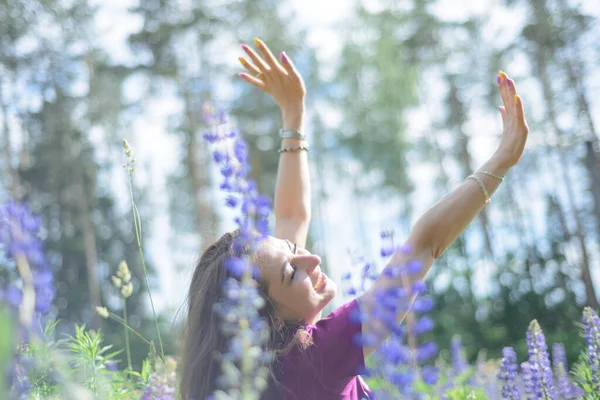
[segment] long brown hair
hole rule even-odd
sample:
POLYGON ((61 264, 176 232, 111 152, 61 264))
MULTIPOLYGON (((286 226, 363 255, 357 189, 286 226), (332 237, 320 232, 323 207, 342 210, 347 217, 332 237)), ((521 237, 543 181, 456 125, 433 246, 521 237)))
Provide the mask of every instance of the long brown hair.
MULTIPOLYGON (((217 380, 220 374, 219 356, 227 351, 227 337, 221 333, 219 317, 212 307, 223 298, 221 283, 231 276, 225 266, 225 261, 239 252, 239 246, 235 246, 235 241, 239 236, 239 231, 223 235, 215 244, 208 248, 197 263, 188 293, 188 308, 187 319, 183 332, 183 342, 179 374, 180 380, 180 397, 185 400, 189 399, 204 400, 215 392, 217 380)), ((281 371, 278 356, 287 353, 294 345, 309 346, 311 341, 301 323, 287 321, 280 327, 276 322, 274 301, 268 296, 268 287, 264 281, 259 281, 258 289, 266 304, 258 313, 267 323, 270 338, 266 350, 272 352, 273 360, 267 389, 262 395, 261 399, 278 399, 282 398, 281 371)))

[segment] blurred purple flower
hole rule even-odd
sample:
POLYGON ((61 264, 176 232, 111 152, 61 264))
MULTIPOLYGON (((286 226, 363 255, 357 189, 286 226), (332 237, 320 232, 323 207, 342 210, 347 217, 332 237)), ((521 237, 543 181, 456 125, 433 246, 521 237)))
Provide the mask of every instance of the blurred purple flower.
POLYGON ((460 375, 468 366, 468 365, 464 357, 464 352, 460 336, 454 336, 451 341, 450 346, 450 353, 453 370, 455 375, 460 375))
POLYGON ((511 347, 505 347, 503 350, 503 358, 497 378, 503 381, 502 390, 502 395, 504 399, 513 400, 520 400, 520 395, 517 384, 518 371, 516 354, 511 347))
POLYGON ((556 376, 558 396, 563 399, 569 399, 583 396, 583 394, 579 388, 569 381, 568 376, 568 370, 569 372, 567 361, 564 344, 560 343, 554 343, 552 347, 552 356, 554 371, 556 376))
POLYGON ((152 373, 143 394, 142 395, 141 400, 176 400, 176 387, 177 381, 174 366, 174 362, 171 360, 167 360, 167 365, 157 372, 152 373))
MULTIPOLYGON (((268 217, 271 211, 270 199, 259 195, 256 184, 247 178, 250 170, 247 144, 242 140, 237 131, 216 127, 216 132, 205 134, 205 139, 220 148, 213 151, 213 160, 220 165, 220 172, 224 179, 220 185, 220 189, 227 194, 226 205, 235 209, 240 203, 239 214, 234 220, 239 229, 239 233, 233 245, 236 256, 229 257, 225 262, 228 277, 221 285, 223 297, 214 307, 214 311, 220 318, 220 329, 228 338, 228 350, 221 355, 222 374, 217 378, 217 388, 227 393, 240 387, 244 387, 252 393, 241 393, 242 397, 250 395, 258 399, 260 391, 258 382, 267 379, 268 370, 265 366, 271 362, 271 355, 263 349, 268 339, 266 322, 257 312, 264 307, 264 301, 257 289, 256 280, 260 279, 260 271, 252 262, 251 253, 257 250, 260 241, 268 235, 268 217)), ((225 112, 218 112, 205 117, 213 125, 223 125, 227 119, 225 112)))
MULTIPOLYGON (((42 226, 40 218, 32 214, 27 206, 10 200, 7 204, 0 205, 0 248, 4 248, 6 255, 16 260, 20 255, 27 260, 32 273, 35 296, 35 311, 44 313, 49 311, 55 295, 54 280, 53 275, 46 260, 41 239, 39 237, 39 232, 42 226)), ((5 298, 16 308, 21 302, 20 290, 10 286, 5 293, 5 298)))
POLYGON ((586 307, 583 313, 584 333, 587 344, 587 353, 589 360, 590 367, 592 375, 593 389, 595 393, 600 393, 600 319, 594 310, 590 307, 586 307))
POLYGON ((429 332, 433 329, 434 325, 434 324, 433 320, 429 317, 428 316, 424 316, 416 321, 412 328, 412 333, 415 335, 421 335, 425 333, 429 332))

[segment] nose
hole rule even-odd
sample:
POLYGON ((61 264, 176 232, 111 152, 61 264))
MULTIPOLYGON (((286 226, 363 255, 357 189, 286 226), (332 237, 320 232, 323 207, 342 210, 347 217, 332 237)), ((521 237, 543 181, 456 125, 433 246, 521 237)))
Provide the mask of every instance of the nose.
POLYGON ((304 269, 307 275, 311 275, 315 271, 316 267, 320 265, 321 261, 320 257, 318 255, 310 254, 299 254, 294 257, 292 263, 298 268, 304 269))

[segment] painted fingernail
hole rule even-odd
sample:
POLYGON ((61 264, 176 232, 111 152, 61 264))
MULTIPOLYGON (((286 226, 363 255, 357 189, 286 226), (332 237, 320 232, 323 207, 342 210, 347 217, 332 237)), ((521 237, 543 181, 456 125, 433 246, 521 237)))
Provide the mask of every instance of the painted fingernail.
POLYGON ((501 83, 501 79, 499 73, 497 76, 497 82, 499 86, 501 83))
POLYGON ((500 71, 499 74, 499 76, 501 80, 501 82, 504 82, 506 79, 506 74, 502 71, 500 71))
POLYGON ((502 111, 501 106, 498 106, 498 111, 501 112, 502 111))
POLYGON ((257 38, 255 36, 254 41, 255 45, 258 47, 262 46, 261 45, 261 41, 257 38))
POLYGON ((515 100, 517 103, 520 102, 520 98, 516 93, 515 95, 515 100))
POLYGON ((249 49, 247 45, 243 44, 241 44, 241 48, 245 51, 247 52, 249 49))
POLYGON ((239 62, 244 66, 246 66, 246 62, 244 58, 240 57, 238 57, 239 62))
POLYGON ((239 74, 238 72, 238 76, 244 78, 245 76, 245 74, 240 72, 239 74))
POLYGON ((510 79, 507 79, 507 83, 508 87, 511 87, 511 83, 510 79))
POLYGON ((280 55, 283 62, 288 63, 289 63, 289 61, 285 53, 286 52, 281 52, 281 55, 280 55))

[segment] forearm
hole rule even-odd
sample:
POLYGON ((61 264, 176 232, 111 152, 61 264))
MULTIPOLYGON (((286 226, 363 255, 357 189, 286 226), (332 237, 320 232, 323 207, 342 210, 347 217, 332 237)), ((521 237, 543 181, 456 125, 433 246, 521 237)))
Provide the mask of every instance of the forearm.
MULTIPOLYGON (((287 219, 310 220, 311 212, 310 200, 311 201, 310 181, 307 151, 294 151, 292 152, 283 152, 280 154, 277 178, 275 190, 274 211, 276 219, 287 219)), ((283 112, 283 128, 294 130, 303 128, 304 118, 304 111, 283 112)), ((282 148, 302 145, 306 146, 307 142, 296 139, 283 139, 281 144, 282 148)))
MULTIPOLYGON (((417 252, 425 251, 430 252, 433 259, 440 257, 443 253, 485 206, 485 195, 476 180, 468 179, 443 199, 435 204, 419 219, 413 228, 409 237, 408 242, 417 252)), ((510 167, 502 158, 494 156, 478 169, 500 176, 504 176, 508 171, 510 167)), ((500 180, 494 177, 482 174, 475 174, 485 185, 490 197, 494 193, 500 184, 500 180)))

